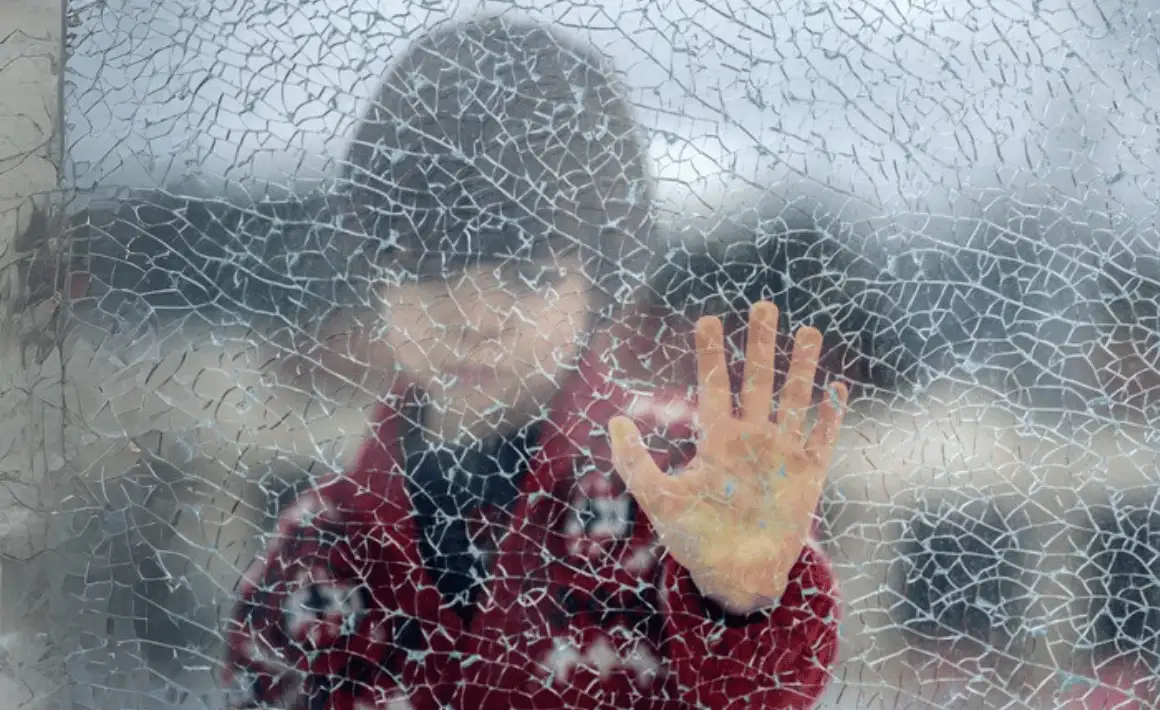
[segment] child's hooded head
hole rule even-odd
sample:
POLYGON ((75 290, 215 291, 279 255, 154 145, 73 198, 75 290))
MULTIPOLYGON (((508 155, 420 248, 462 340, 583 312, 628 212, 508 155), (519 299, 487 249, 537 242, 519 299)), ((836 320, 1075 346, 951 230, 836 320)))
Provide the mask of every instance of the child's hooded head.
POLYGON ((650 257, 651 187, 640 129, 612 67, 603 56, 540 25, 501 17, 485 17, 448 24, 416 39, 391 68, 350 149, 345 178, 357 232, 368 235, 386 320, 384 336, 397 368, 446 405, 482 412, 541 408, 574 358, 588 328, 637 293, 650 257))

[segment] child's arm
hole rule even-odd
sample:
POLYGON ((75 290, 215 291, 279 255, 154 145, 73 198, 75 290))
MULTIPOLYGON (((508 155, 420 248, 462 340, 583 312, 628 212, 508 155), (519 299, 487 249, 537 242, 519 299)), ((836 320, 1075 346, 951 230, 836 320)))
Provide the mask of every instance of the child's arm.
POLYGON ((670 554, 664 556, 659 567, 659 587, 670 631, 667 641, 669 663, 684 702, 692 706, 724 709, 739 708, 776 708, 780 710, 803 710, 814 707, 825 688, 838 654, 839 605, 837 592, 825 554, 811 544, 804 547, 790 574, 788 587, 776 605, 746 616, 734 616, 701 594, 689 574, 670 554))
POLYGON ((807 432, 805 426, 812 404, 822 336, 815 328, 803 328, 797 331, 787 375, 778 397, 774 398, 778 308, 764 301, 751 310, 738 408, 729 377, 721 321, 707 317, 698 323, 697 453, 678 474, 664 472, 644 445, 638 426, 628 417, 613 417, 608 426, 615 467, 650 522, 666 552, 658 585, 670 621, 666 647, 686 703, 715 707, 765 707, 795 709, 812 707, 823 690, 836 655, 837 635, 836 591, 826 560, 807 541, 849 395, 843 384, 834 385, 818 407, 817 419, 807 432), (720 602, 737 616, 723 614, 709 599, 720 602))
MULTIPOLYGON (((840 596, 825 553, 809 537, 789 575, 789 586, 778 602, 747 616, 728 613, 724 607, 703 595, 687 570, 669 554, 662 555, 652 573, 667 620, 667 656, 683 701, 692 706, 719 708, 767 707, 794 710, 813 707, 825 687, 838 654, 840 596)), ((694 405, 679 391, 662 392, 634 403, 633 413, 644 431, 662 432, 669 441, 691 442, 695 436, 694 405)), ((675 448, 667 464, 681 469, 686 462, 681 446, 675 448)))
POLYGON ((358 700, 369 700, 373 688, 391 688, 395 683, 384 670, 394 649, 393 616, 384 611, 393 608, 390 589, 380 536, 368 534, 368 525, 359 517, 339 509, 323 491, 340 487, 341 481, 306 494, 282 514, 276 531, 263 555, 242 578, 240 600, 226 628, 228 647, 224 680, 237 693, 233 708, 281 708, 287 710, 327 710, 350 707, 358 700))

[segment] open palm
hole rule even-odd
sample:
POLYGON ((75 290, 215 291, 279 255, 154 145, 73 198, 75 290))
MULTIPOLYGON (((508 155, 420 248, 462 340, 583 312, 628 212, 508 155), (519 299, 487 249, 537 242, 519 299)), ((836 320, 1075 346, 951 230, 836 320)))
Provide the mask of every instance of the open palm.
POLYGON ((735 409, 725 355, 723 329, 719 318, 701 318, 696 331, 699 388, 697 456, 675 476, 659 470, 643 444, 633 421, 619 416, 609 423, 614 462, 631 493, 654 525, 660 541, 690 573, 701 592, 736 610, 749 609, 779 598, 810 530, 845 410, 847 389, 836 383, 821 403, 816 422, 808 436, 802 433, 811 404, 822 336, 815 328, 803 327, 795 336, 791 363, 773 420, 774 369, 779 313, 774 303, 760 302, 752 307, 739 413, 735 409))

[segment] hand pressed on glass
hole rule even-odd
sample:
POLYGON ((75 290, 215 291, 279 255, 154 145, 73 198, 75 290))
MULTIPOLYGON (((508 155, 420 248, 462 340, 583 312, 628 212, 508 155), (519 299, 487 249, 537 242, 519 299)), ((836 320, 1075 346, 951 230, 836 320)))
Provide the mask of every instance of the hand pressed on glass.
POLYGON ((702 594, 723 604, 732 613, 747 613, 777 600, 785 589, 790 571, 808 538, 846 406, 847 388, 839 383, 832 386, 832 396, 823 398, 815 424, 807 437, 802 431, 811 402, 822 337, 816 329, 806 326, 797 332, 787 379, 781 393, 776 420, 771 420, 775 374, 774 367, 779 311, 771 302, 760 302, 752 308, 739 414, 735 412, 724 350, 723 328, 718 318, 703 317, 697 327, 699 437, 697 455, 678 475, 668 475, 654 464, 633 421, 620 416, 609 422, 614 465, 674 559, 686 568, 702 594))

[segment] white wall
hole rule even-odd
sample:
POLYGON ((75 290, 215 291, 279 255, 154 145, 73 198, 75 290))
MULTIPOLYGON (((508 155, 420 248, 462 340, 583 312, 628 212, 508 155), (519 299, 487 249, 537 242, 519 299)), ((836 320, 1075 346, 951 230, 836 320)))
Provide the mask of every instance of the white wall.
POLYGON ((46 573, 45 535, 52 511, 42 485, 62 453, 58 443, 67 424, 60 411, 61 382, 59 353, 52 346, 48 317, 53 307, 27 308, 24 298, 29 292, 24 248, 29 233, 46 240, 51 223, 36 218, 51 215, 57 191, 61 147, 59 85, 62 39, 62 5, 58 1, 32 1, 0 4, 0 145, 0 480, 4 481, 0 495, 0 659, 0 698, 5 706, 42 710, 65 680, 60 638, 42 635, 49 630, 43 622, 56 608, 57 596, 46 573), (31 341, 43 345, 44 358, 31 357, 34 350, 22 347, 31 341))

